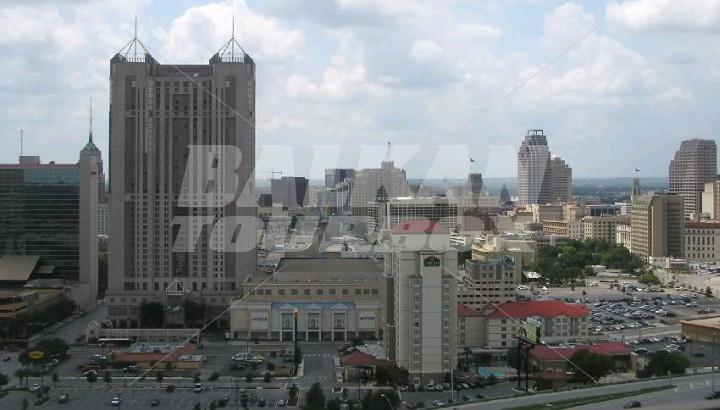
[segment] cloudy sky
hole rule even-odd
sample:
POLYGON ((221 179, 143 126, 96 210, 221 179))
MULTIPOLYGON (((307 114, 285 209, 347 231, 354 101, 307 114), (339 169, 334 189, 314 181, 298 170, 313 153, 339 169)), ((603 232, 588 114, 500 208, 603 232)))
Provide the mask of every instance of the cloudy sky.
POLYGON ((107 128, 109 59, 132 37, 134 15, 138 17, 138 34, 156 59, 164 63, 204 63, 230 36, 233 15, 237 39, 257 64, 257 153, 259 178, 273 169, 317 178, 326 166, 374 167, 385 155, 385 143, 393 142, 392 159, 406 167, 410 177, 459 177, 471 169, 491 176, 515 176, 515 152, 528 128, 544 128, 552 152, 568 161, 577 176, 631 176, 636 166, 647 176, 666 176, 667 165, 681 139, 693 137, 716 138, 720 129, 718 110, 720 77, 720 0, 631 0, 579 2, 518 0, 493 1, 321 0, 151 1, 147 0, 83 1, 4 0, 0 6, 0 162, 15 162, 19 151, 19 129, 25 129, 25 153, 60 162, 75 161, 87 135, 88 99, 91 94, 95 101, 95 137, 105 156, 108 151, 107 128))

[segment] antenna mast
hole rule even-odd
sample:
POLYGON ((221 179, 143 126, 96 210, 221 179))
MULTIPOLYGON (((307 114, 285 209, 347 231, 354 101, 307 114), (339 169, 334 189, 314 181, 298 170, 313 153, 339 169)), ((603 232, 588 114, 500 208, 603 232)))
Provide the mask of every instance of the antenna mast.
POLYGON ((24 130, 22 129, 20 129, 20 156, 23 156, 23 148, 24 130))
POLYGON ((391 142, 388 142, 387 145, 386 153, 386 157, 385 161, 388 162, 390 161, 391 153, 392 149, 391 144, 391 142))

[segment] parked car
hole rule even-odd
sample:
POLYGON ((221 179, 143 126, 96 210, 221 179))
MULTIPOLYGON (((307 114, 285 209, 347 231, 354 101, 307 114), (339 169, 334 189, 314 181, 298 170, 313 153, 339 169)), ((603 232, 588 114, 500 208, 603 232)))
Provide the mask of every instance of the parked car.
POLYGON ((641 402, 640 402, 636 400, 627 403, 622 407, 625 409, 634 408, 638 408, 642 407, 641 402))
POLYGON ((29 387, 29 391, 31 392, 35 392, 39 391, 41 386, 39 384, 35 383, 34 383, 29 387))
POLYGON ((69 400, 69 394, 65 393, 63 394, 61 394, 58 398, 58 403, 60 404, 67 403, 69 400))
POLYGON ((204 388, 202 384, 203 383, 195 383, 194 386, 193 391, 196 393, 200 393, 202 392, 204 388))
POLYGON ((150 401, 150 406, 153 407, 158 407, 160 403, 159 400, 155 398, 150 401))
POLYGON ((112 398, 111 402, 111 406, 114 407, 119 407, 122 403, 122 399, 120 396, 116 396, 112 398))
POLYGON ((707 400, 711 400, 720 399, 720 391, 715 391, 707 394, 705 397, 707 400))

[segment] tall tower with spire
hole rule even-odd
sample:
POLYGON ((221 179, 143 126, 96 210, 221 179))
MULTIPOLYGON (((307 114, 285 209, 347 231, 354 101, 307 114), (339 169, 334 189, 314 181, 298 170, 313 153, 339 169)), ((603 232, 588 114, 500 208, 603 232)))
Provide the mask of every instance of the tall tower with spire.
POLYGON ((102 157, 100 149, 95 144, 93 140, 93 120, 92 97, 91 95, 89 106, 89 119, 88 140, 86 144, 82 149, 80 153, 81 158, 84 156, 94 156, 96 159, 98 171, 98 200, 99 204, 106 204, 107 202, 105 191, 105 178, 102 157))

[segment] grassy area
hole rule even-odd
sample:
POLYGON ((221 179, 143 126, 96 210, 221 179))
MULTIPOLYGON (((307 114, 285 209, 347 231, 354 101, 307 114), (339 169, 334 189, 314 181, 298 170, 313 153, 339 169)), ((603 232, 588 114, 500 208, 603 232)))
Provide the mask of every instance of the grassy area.
POLYGON ((508 410, 539 410, 548 408, 547 403, 551 404, 553 409, 566 409, 578 406, 602 402, 629 397, 635 397, 644 394, 666 390, 674 386, 661 386, 659 387, 648 388, 635 391, 611 394, 556 401, 551 401, 546 403, 529 405, 514 407, 508 410))

